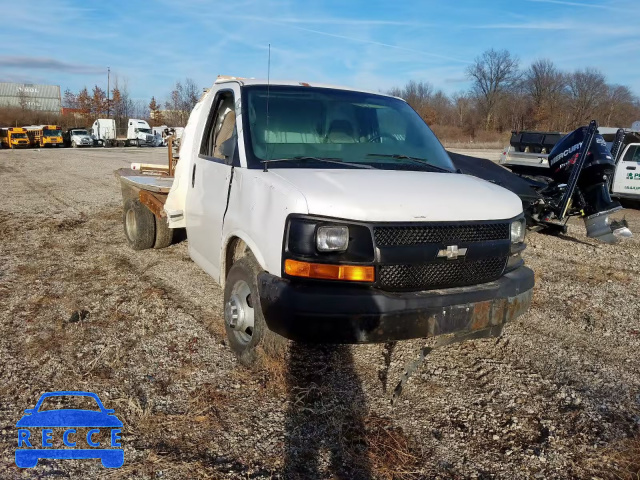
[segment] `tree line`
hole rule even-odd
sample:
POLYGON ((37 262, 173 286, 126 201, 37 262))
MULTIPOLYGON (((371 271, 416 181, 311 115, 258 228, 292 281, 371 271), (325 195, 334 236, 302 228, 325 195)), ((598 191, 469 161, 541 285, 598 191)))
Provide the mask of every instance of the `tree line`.
POLYGON ((200 97, 201 90, 192 79, 187 78, 184 82, 177 81, 164 104, 164 109, 154 96, 149 103, 143 100, 133 100, 130 96, 126 84, 121 87, 116 79, 114 86, 109 95, 103 89, 96 85, 90 91, 85 87, 76 93, 68 89, 64 92, 63 107, 74 109, 73 116, 90 125, 96 118, 115 118, 117 128, 126 128, 126 123, 129 118, 147 119, 152 126, 165 124, 171 126, 185 126, 191 111, 200 97))
POLYGON ((96 85, 91 89, 84 87, 76 92, 66 89, 62 97, 62 105, 65 109, 65 114, 44 111, 33 108, 31 98, 26 94, 19 93, 18 107, 0 106, 0 126, 17 126, 47 124, 55 124, 64 128, 85 126, 90 127, 97 118, 114 118, 118 129, 126 129, 128 118, 136 118, 148 120, 151 126, 165 125, 174 127, 186 125, 191 111, 201 96, 202 91, 193 80, 188 78, 183 81, 176 81, 166 100, 162 104, 153 96, 150 101, 131 98, 126 82, 121 82, 116 78, 108 96, 106 90, 96 85))
MULTIPOLYGON (((506 50, 490 49, 478 56, 465 72, 471 88, 449 95, 435 89, 431 83, 421 80, 412 80, 402 87, 393 88, 388 93, 405 99, 446 143, 459 142, 503 142, 510 130, 541 130, 567 132, 596 118, 601 125, 629 127, 634 120, 640 120, 640 101, 628 86, 609 83, 605 75, 597 69, 587 68, 574 71, 563 71, 549 59, 540 59, 521 69, 519 58, 506 50)), ((64 91, 63 106, 74 110, 71 114, 63 116, 31 110, 27 98, 20 102, 20 108, 0 108, 0 123, 8 125, 55 123, 65 126, 91 125, 96 118, 115 118, 118 128, 126 128, 127 118, 149 119, 151 125, 185 126, 193 108, 202 94, 202 89, 190 78, 176 82, 164 102, 152 96, 150 101, 131 99, 126 82, 119 82, 117 77, 108 95, 105 90, 96 85, 92 89, 84 88, 77 92, 64 91)))
POLYGON ((403 87, 392 88, 389 93, 404 98, 434 130, 441 138, 458 140, 479 138, 483 140, 502 138, 504 132, 515 130, 538 130, 568 132, 596 118, 602 126, 629 127, 634 121, 640 119, 640 99, 626 86, 609 83, 602 72, 591 67, 570 72, 563 71, 548 59, 537 60, 524 69, 520 67, 520 60, 507 50, 490 49, 475 59, 465 72, 471 84, 469 89, 449 96, 424 81, 410 81, 403 87))

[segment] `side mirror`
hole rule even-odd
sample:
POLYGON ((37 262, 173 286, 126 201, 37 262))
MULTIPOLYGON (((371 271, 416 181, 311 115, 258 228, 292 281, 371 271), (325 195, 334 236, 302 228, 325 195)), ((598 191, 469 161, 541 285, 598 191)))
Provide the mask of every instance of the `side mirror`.
POLYGON ((231 165, 235 154, 236 145, 237 141, 236 135, 234 134, 227 140, 223 142, 220 146, 220 150, 225 160, 225 164, 231 165))

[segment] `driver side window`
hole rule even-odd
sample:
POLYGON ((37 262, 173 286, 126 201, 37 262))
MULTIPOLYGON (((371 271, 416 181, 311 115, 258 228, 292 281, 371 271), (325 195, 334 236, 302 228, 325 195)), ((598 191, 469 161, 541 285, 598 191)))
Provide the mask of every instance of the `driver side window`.
POLYGON ((222 152, 222 144, 233 136, 235 129, 235 123, 236 117, 234 107, 234 97, 232 91, 222 91, 216 96, 211 113, 206 126, 200 151, 200 154, 206 156, 224 160, 224 156, 222 152))

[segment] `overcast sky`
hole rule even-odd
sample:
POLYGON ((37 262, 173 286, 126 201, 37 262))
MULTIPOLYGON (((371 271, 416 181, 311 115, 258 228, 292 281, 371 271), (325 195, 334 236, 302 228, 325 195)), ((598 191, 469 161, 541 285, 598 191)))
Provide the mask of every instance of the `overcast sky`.
POLYGON ((449 93, 469 88, 464 69, 484 50, 507 48, 520 58, 522 67, 539 58, 549 58, 565 71, 592 66, 605 72, 609 82, 628 85, 640 96, 640 5, 638 0, 567 1, 557 0, 417 0, 385 1, 361 0, 243 0, 220 2, 189 0, 82 2, 33 0, 22 8, 13 8, 0 27, 0 81, 55 84, 75 90, 97 84, 106 89, 108 65, 121 82, 126 82, 132 97, 166 99, 175 80, 191 77, 201 86, 210 86, 218 74, 265 78, 267 73, 267 45, 271 44, 271 77, 340 84, 376 90, 399 86, 411 79, 427 81, 449 93))

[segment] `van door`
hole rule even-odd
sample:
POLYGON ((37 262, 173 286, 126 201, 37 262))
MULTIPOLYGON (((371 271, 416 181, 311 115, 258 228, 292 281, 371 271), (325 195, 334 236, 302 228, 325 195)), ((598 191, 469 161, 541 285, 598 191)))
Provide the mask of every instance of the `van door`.
MULTIPOLYGON (((237 136, 236 131, 235 95, 232 89, 226 89, 218 92, 215 97, 203 133, 199 153, 195 158, 191 168, 187 198, 186 224, 190 255, 195 262, 216 280, 220 281, 220 267, 222 230, 234 169, 238 165, 237 154, 225 159, 223 148, 224 141, 231 140, 226 145, 232 143, 237 136)), ((237 148, 232 149, 237 153, 237 148)))
POLYGON ((617 166, 615 171, 614 182, 612 190, 615 195, 627 197, 630 196, 640 196, 640 144, 630 144, 627 148, 617 166))

